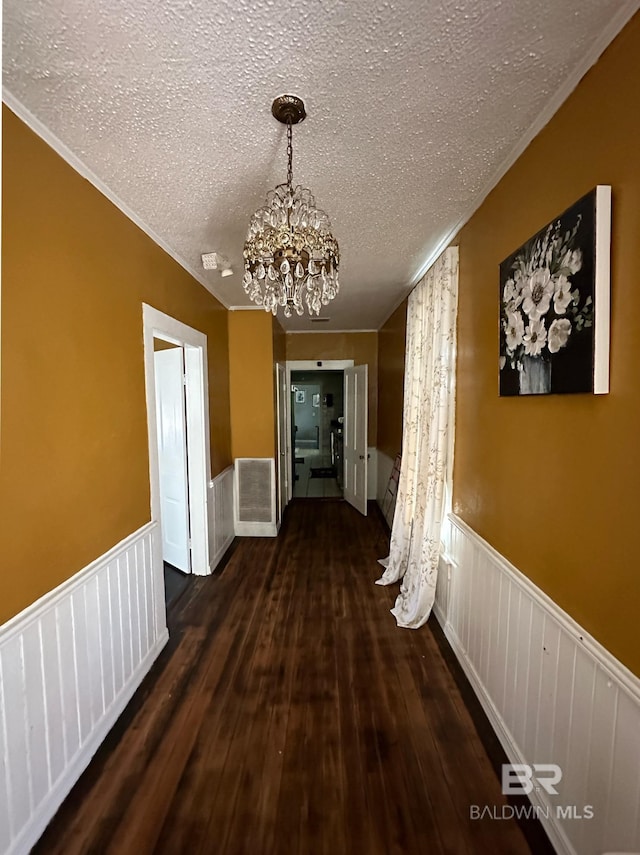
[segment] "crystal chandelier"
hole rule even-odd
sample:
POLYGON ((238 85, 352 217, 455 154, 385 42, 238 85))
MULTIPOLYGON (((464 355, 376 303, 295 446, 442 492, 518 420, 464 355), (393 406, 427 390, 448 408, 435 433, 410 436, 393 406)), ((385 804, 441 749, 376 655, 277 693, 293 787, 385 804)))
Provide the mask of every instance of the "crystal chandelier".
POLYGON ((327 214, 316 206, 314 197, 309 190, 299 185, 294 188, 292 170, 292 126, 304 120, 306 114, 302 100, 293 95, 282 95, 273 102, 272 113, 277 120, 287 125, 287 144, 288 164, 287 183, 279 185, 268 194, 265 206, 256 211, 251 218, 243 253, 245 270, 242 286, 252 301, 276 315, 279 306, 284 308, 284 317, 291 317, 293 311, 303 316, 305 303, 310 314, 318 315, 322 306, 328 304, 338 293, 339 247, 331 232, 331 225, 327 214))

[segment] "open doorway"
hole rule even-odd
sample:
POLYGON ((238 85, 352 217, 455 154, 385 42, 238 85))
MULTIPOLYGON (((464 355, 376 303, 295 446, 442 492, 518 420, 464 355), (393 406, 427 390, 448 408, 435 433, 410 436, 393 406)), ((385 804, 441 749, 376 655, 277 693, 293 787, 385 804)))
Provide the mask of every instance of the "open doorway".
MULTIPOLYGON (((287 479, 287 498, 337 495, 342 497, 365 516, 367 513, 368 475, 368 367, 365 363, 354 367, 353 360, 304 360, 286 362, 286 386, 283 399, 287 407, 278 407, 278 436, 280 437, 283 414, 289 428, 285 433, 287 438, 285 451, 279 438, 279 457, 284 459, 283 471, 293 477, 287 479), (327 418, 318 413, 316 429, 312 420, 307 422, 296 447, 297 424, 295 419, 296 393, 302 391, 301 386, 318 384, 318 373, 338 372, 343 378, 342 415, 334 410, 327 418), (331 468, 312 476, 311 468, 320 469, 326 466, 331 468), (318 458, 318 466, 310 464, 313 457, 318 458), (298 381, 296 390, 293 380, 294 375, 298 381), (334 446, 331 450, 332 432, 334 446)), ((307 389, 298 398, 299 404, 307 400, 307 389)), ((321 408, 324 392, 320 391, 319 403, 321 408)), ((310 390, 311 395, 318 394, 317 390, 310 390)), ((331 400, 325 398, 325 406, 331 400)))
POLYGON ((311 371, 291 371, 291 395, 293 466, 293 496, 297 498, 343 498, 343 466, 344 384, 344 370, 315 370, 311 371))
MULTIPOLYGON (((147 305, 143 305, 144 342, 151 496, 151 519, 159 526, 159 535, 154 541, 154 570, 159 585, 166 562, 184 574, 206 575, 210 573, 207 510, 207 490, 210 474, 207 362, 207 341, 205 335, 147 305)), ((168 582, 165 588, 167 600, 175 593, 175 586, 168 582)))

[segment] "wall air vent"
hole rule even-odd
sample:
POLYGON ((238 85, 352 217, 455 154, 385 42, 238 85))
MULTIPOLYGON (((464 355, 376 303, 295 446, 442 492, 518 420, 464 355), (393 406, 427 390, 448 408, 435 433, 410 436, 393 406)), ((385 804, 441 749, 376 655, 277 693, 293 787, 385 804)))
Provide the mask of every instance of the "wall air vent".
POLYGON ((234 465, 236 482, 235 497, 235 534, 241 536, 273 536, 277 535, 275 512, 275 477, 274 462, 272 458, 237 458, 234 465))

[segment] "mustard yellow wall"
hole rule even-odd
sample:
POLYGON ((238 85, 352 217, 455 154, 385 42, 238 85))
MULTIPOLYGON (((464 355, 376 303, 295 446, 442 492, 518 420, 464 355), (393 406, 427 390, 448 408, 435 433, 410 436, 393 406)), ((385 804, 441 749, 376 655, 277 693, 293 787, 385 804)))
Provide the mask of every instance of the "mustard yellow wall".
POLYGON ((640 15, 636 15, 480 208, 460 235, 460 284, 457 382, 458 390, 453 507, 460 516, 527 575, 633 671, 640 675, 640 582, 637 540, 640 486, 640 34, 640 15), (613 197, 611 391, 608 396, 578 395, 500 399, 497 394, 498 336, 498 267, 501 260, 596 184, 611 184, 613 197))
POLYGON ((233 311, 229 313, 229 334, 230 398, 232 436, 232 455, 234 459, 240 457, 274 457, 275 451, 274 418, 275 405, 274 388, 274 336, 272 315, 261 310, 233 311))
POLYGON ((230 463, 226 310, 101 194, 73 170, 9 111, 3 108, 2 313, 2 452, 0 475, 0 621, 4 621, 99 556, 150 519, 149 474, 142 331, 142 301, 208 334, 211 422, 211 451, 213 475, 230 463))
POLYGON ((406 299, 388 319, 378 333, 378 426, 377 449, 393 459, 401 451, 402 439, 403 386, 404 380, 406 324, 407 303, 406 299))
POLYGON ((286 356, 288 360, 338 360, 353 359, 355 365, 368 364, 368 445, 375 448, 377 439, 378 385, 378 332, 349 332, 347 333, 305 333, 287 334, 286 356))

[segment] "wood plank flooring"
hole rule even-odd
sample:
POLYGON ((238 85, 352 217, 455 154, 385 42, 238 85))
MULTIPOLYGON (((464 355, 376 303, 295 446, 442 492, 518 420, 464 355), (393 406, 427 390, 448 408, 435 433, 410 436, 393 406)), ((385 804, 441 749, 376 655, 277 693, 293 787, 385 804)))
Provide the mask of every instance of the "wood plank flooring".
POLYGON ((344 502, 301 500, 291 503, 278 539, 240 539, 221 575, 193 580, 170 614, 171 640, 130 706, 35 848, 35 853, 136 853, 197 853, 275 855, 419 855, 531 852, 519 827, 512 821, 470 820, 470 805, 504 805, 497 779, 450 670, 428 625, 417 631, 398 629, 389 610, 398 591, 373 585, 381 570, 376 560, 386 554, 389 538, 378 514, 363 518, 344 502))

